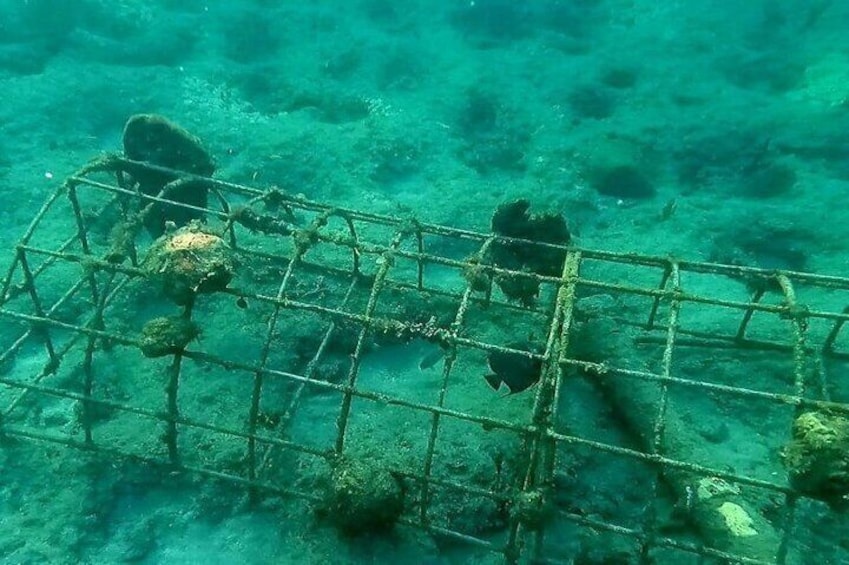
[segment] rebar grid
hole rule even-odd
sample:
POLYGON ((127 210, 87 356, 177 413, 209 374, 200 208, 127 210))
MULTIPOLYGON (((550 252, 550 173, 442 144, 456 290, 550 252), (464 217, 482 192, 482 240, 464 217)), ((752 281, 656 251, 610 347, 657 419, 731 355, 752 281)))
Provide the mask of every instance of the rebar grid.
MULTIPOLYGON (((0 385, 15 392, 0 415, 0 438, 24 438, 52 442, 114 457, 124 457, 221 479, 245 486, 253 498, 266 491, 318 503, 315 493, 282 485, 269 469, 281 451, 330 462, 346 452, 353 401, 359 399, 428 415, 430 421, 421 469, 393 469, 418 491, 415 510, 405 512, 402 524, 504 555, 509 563, 529 556, 539 563, 568 563, 571 557, 558 551, 553 521, 567 522, 586 530, 609 532, 634 541, 643 562, 657 549, 749 564, 787 563, 799 495, 783 481, 768 480, 683 459, 664 450, 670 387, 698 390, 721 397, 758 399, 790 408, 797 414, 806 409, 824 409, 847 416, 849 404, 831 399, 825 359, 849 360, 843 327, 849 316, 844 308, 804 306, 796 297, 796 285, 827 293, 849 293, 849 278, 704 263, 564 247, 565 262, 559 278, 509 270, 479 261, 493 245, 518 242, 541 249, 555 246, 328 206, 283 193, 198 177, 109 155, 94 162, 69 179, 47 201, 23 235, 2 285, 0 314, 24 326, 20 335, 0 355, 0 364, 10 362, 34 339, 45 349, 42 371, 26 380, 0 376, 0 385), (195 344, 172 355, 166 368, 165 398, 160 409, 98 397, 95 359, 115 347, 138 347, 140 337, 109 328, 109 309, 149 276, 137 259, 145 253, 140 220, 154 204, 188 208, 204 214, 241 257, 281 265, 282 274, 272 294, 233 284, 220 294, 270 307, 258 357, 234 361, 195 344), (660 530, 657 503, 665 482, 680 483, 680 475, 719 479, 783 496, 782 515, 775 551, 770 557, 746 555, 745 548, 714 547, 668 536, 660 530), (653 470, 641 523, 635 528, 573 512, 550 503, 567 462, 561 461, 571 448, 582 448, 646 464, 653 470), (641 450, 574 434, 561 421, 560 410, 568 400, 569 380, 578 372, 588 377, 651 383, 659 387, 648 438, 641 450), (542 361, 541 377, 525 421, 455 409, 446 403, 458 354, 466 350, 519 353, 542 361), (619 320, 637 330, 636 343, 662 346, 659 370, 636 369, 574 355, 571 348, 581 297, 601 293, 647 302, 643 320, 619 320), (460 477, 438 477, 432 472, 445 418, 502 431, 521 439, 521 465, 514 483, 498 489, 472 485, 460 477), (421 339, 439 344, 446 352, 435 402, 421 402, 364 388, 358 382, 369 338, 376 335, 403 340, 421 339), (793 390, 781 392, 676 376, 673 354, 688 347, 784 352, 793 358, 793 390), (191 361, 253 378, 244 427, 226 426, 181 414, 180 393, 185 363, 191 361), (511 512, 505 540, 495 540, 434 524, 430 501, 440 489, 488 498, 512 508, 537 499, 540 505, 511 512), (335 441, 323 449, 285 438, 307 391, 327 391, 341 395, 335 441), (272 365, 281 315, 293 312, 316 316, 325 323, 316 349, 304 371, 294 372, 272 365), (482 312, 498 310, 527 316, 546 339, 543 353, 519 351, 475 333, 467 319, 470 309, 482 312), (133 414, 162 426, 164 451, 137 452, 98 442, 97 411, 133 414), (195 429, 245 442, 244 473, 184 461, 180 436, 195 429), (216 197, 220 207, 199 208, 168 199, 168 186, 156 197, 136 191, 130 179, 135 170, 165 171, 180 182, 203 182, 216 197), (49 433, 26 424, 27 396, 65 399, 79 403, 82 435, 49 433), (391 292, 448 300, 454 313, 449 324, 393 316, 381 310, 382 297, 391 292), (357 329, 346 377, 339 383, 316 378, 331 339, 343 325, 357 329), (735 313, 739 321, 731 332, 684 328, 681 311, 690 305, 721 308, 735 313), (269 379, 280 379, 294 384, 274 433, 261 432, 262 398, 269 379), (519 306, 501 298, 492 280, 505 276, 532 279, 543 288, 536 306, 519 306), (687 276, 738 281, 754 290, 744 301, 687 291, 687 276), (33 242, 49 214, 73 218, 74 235, 50 247, 33 242), (749 336, 753 318, 773 315, 787 320, 786 340, 749 336), (42 279, 69 266, 78 266, 78 275, 58 297, 45 304, 42 279), (343 291, 334 305, 314 298, 324 290, 295 288, 298 277, 334 280, 343 291), (654 284, 611 281, 582 271, 589 269, 659 275, 654 284), (77 362, 83 375, 80 390, 50 382, 62 363, 77 362), (96 240, 96 219, 107 211, 120 215, 120 228, 105 244, 96 240), (473 250, 464 257, 427 248, 429 239, 459 243, 473 250), (461 286, 430 283, 428 272, 435 268, 452 273, 461 286), (318 245, 337 251, 333 262, 310 258, 318 245), (486 289, 476 287, 468 274, 472 270, 490 281, 486 289), (809 326, 827 323, 828 329, 811 339, 809 326), (86 314, 70 318, 61 313, 71 304, 86 314), (414 271, 393 279, 402 261, 414 271), (299 214, 312 219, 304 228, 295 220, 299 214), (261 208, 273 200, 276 212, 266 213, 261 208), (337 219, 344 228, 333 231, 328 226, 337 219), (769 302, 778 292, 782 300, 769 302)), ((193 300, 180 314, 191 320, 196 305, 193 300)))

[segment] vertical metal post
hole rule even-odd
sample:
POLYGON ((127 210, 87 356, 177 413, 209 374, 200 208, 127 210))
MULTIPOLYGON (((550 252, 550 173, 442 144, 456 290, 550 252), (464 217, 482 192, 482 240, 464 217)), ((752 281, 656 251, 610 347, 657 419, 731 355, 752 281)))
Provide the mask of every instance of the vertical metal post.
MULTIPOLYGON (((34 277, 26 256, 26 252, 19 246, 16 254, 20 265, 25 278, 25 283, 26 289, 32 301, 35 314, 40 318, 45 318, 45 312, 37 291, 34 277)), ((39 327, 37 333, 42 339, 49 358, 49 360, 44 369, 44 373, 47 374, 54 372, 58 367, 59 359, 56 353, 49 331, 46 327, 39 327)))
MULTIPOLYGON (((669 310, 669 320, 666 335, 666 342, 663 350, 661 375, 663 379, 659 385, 660 395, 648 451, 650 455, 664 457, 663 440, 666 424, 666 416, 669 398, 668 381, 672 374, 672 359, 678 330, 681 305, 680 297, 681 293, 680 268, 677 261, 670 261, 666 271, 670 275, 665 278, 667 282, 671 281, 671 287, 666 296, 670 299, 669 310)), ((653 477, 648 496, 648 503, 645 509, 642 533, 640 540, 640 554, 641 562, 647 563, 651 562, 650 551, 654 546, 657 524, 657 505, 658 493, 661 480, 662 468, 655 467, 653 477)))

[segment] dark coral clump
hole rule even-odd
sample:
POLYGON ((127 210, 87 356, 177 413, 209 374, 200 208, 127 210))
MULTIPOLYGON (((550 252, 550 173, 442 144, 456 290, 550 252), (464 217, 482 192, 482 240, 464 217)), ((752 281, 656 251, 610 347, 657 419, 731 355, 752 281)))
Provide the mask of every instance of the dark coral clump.
MULTIPOLYGON (((215 171, 214 161, 198 139, 187 131, 161 116, 153 114, 140 114, 130 117, 125 126, 123 136, 124 155, 129 159, 203 177, 210 177, 215 171)), ((208 187, 204 179, 186 179, 176 182, 177 177, 174 173, 136 166, 129 168, 128 173, 138 185, 140 192, 149 196, 161 196, 179 204, 168 204, 152 201, 144 217, 144 225, 152 236, 157 237, 163 234, 167 223, 172 222, 178 226, 186 225, 192 220, 201 219, 203 215, 199 208, 206 208, 208 187)))
POLYGON ((353 536, 384 533, 392 529, 400 517, 404 507, 404 490, 399 480, 391 473, 370 459, 355 459, 346 457, 339 460, 334 466, 330 483, 318 510, 320 515, 335 525, 342 533, 353 536))
MULTIPOLYGON (((490 258, 495 266, 514 271, 527 272, 545 276, 559 276, 565 257, 565 246, 571 242, 571 235, 565 220, 560 214, 551 213, 541 214, 530 214, 530 202, 523 199, 500 205, 493 216, 491 226, 494 233, 509 239, 499 239, 490 249, 490 258), (554 244, 558 247, 539 244, 554 244)), ((497 277, 496 281, 501 289, 508 297, 519 300, 524 303, 531 303, 539 292, 539 282, 533 278, 519 275, 497 277)))

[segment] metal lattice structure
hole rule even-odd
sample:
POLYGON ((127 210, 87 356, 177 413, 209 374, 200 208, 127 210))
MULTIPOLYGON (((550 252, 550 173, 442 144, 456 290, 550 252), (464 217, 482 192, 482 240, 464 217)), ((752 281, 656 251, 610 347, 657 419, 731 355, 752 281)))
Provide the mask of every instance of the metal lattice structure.
MULTIPOLYGON (((0 364, 10 367, 24 354, 39 360, 29 372, 6 371, 1 378, 0 436, 5 440, 45 441, 98 454, 184 470, 243 486, 251 496, 282 495, 318 504, 321 496, 280 479, 274 468, 288 464, 290 477, 301 469, 329 469, 355 438, 354 416, 359 410, 390 408, 426 424, 417 464, 391 469, 407 486, 401 524, 505 557, 506 562, 572 563, 570 536, 596 536, 602 545, 615 538, 636 560, 660 562, 790 563, 806 550, 795 545, 795 536, 832 511, 790 487, 785 473, 750 473, 700 457, 686 430, 693 427, 684 408, 688 394, 712 398, 718 406, 762 404, 781 416, 763 420, 763 437, 790 438, 793 419, 811 409, 849 416, 849 388, 839 370, 849 357, 846 330, 849 279, 520 242, 524 246, 561 249, 564 258, 560 277, 510 271, 484 261, 490 246, 517 243, 509 238, 333 207, 289 195, 192 175, 109 155, 69 178, 47 201, 21 239, 0 290, 3 318, 21 328, 18 337, 3 346, 0 364), (140 218, 158 207, 187 208, 206 217, 206 228, 220 235, 249 274, 176 307, 164 298, 160 306, 207 329, 228 312, 248 311, 256 323, 205 336, 154 360, 140 355, 139 305, 162 295, 143 259, 151 245, 140 218), (492 351, 510 352, 505 335, 510 327, 533 330, 545 347, 520 353, 542 362, 540 382, 504 417, 488 398, 478 404, 452 398, 452 390, 481 385, 458 379, 457 373, 492 351), (447 353, 428 398, 363 384, 362 375, 374 343, 436 342, 447 353), (581 476, 579 461, 604 459, 635 470, 645 480, 632 492, 641 511, 627 519, 575 506, 563 492, 581 476), (442 465, 445 426, 462 426, 481 434, 500 434, 519 445, 504 480, 484 486, 442 465), (640 442, 618 443, 586 432, 569 402, 577 382, 591 382, 640 442), (465 531, 439 519, 435 501, 446 493, 490 500, 505 511, 504 529, 497 536, 465 531), (291 430, 315 395, 329 395, 336 407, 330 441, 316 445, 291 430), (788 368, 782 377, 740 380, 692 373, 700 363, 715 371, 724 355, 733 365, 779 363, 788 368), (535 304, 518 305, 504 298, 492 282, 502 276, 529 280, 540 286, 535 304), (79 425, 68 430, 48 429, 31 412, 50 404, 74 407, 79 425), (199 208, 167 197, 176 185, 192 182, 207 187, 217 204, 199 208), (202 370, 233 394, 208 412, 186 408, 205 392, 202 370), (141 193, 131 179, 141 171, 166 174, 173 179, 158 196, 141 193), (691 527, 683 534, 663 528, 664 499, 675 501, 691 527), (315 337, 299 364, 285 353, 295 339, 294 325, 315 337), (321 373, 330 350, 347 348, 347 364, 335 379, 321 373), (133 374, 113 380, 110 358, 122 351, 133 374), (742 533, 716 512, 721 508, 743 512, 742 533), (234 452, 239 465, 201 452, 201 446, 234 452), (123 436, 116 422, 133 422, 134 436, 123 436), (243 339, 235 354, 220 344, 243 339), (705 311, 716 313, 709 325, 699 323, 705 311), (769 500, 774 513, 765 518, 763 500, 769 500)), ((603 476, 594 487, 606 489, 603 476)))

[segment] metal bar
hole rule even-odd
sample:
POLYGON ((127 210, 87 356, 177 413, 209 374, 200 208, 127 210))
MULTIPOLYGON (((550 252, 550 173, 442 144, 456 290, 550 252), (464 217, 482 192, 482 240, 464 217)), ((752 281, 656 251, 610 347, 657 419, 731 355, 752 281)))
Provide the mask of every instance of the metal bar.
MULTIPOLYGON (((682 293, 680 271, 677 262, 672 261, 665 282, 671 282, 671 300, 669 306, 669 320, 661 366, 661 376, 669 378, 672 374, 672 359, 679 326, 679 319, 681 304, 678 296, 682 293)), ((650 561, 650 551, 656 545, 657 529, 657 503, 663 471, 661 467, 655 466, 653 476, 648 495, 648 502, 644 515, 644 520, 640 540, 640 559, 645 562, 650 561)), ((652 455, 663 456, 665 451, 663 441, 667 423, 666 418, 669 399, 668 382, 661 382, 659 400, 651 437, 648 446, 648 453, 652 455)))
MULTIPOLYGON (((335 444, 335 454, 342 455, 353 396, 362 356, 365 338, 373 322, 372 316, 377 305, 377 300, 386 277, 393 263, 393 256, 390 251, 381 256, 374 279, 366 308, 362 318, 363 322, 351 360, 351 365, 347 379, 339 415, 337 419, 338 432, 335 444)), ((397 231, 389 248, 397 249, 408 234, 402 231, 397 231)))
MULTIPOLYGON (((74 329, 72 336, 63 346, 58 353, 58 358, 63 360, 67 353, 73 349, 78 341, 86 337, 92 335, 80 331, 80 327, 71 325, 74 329)), ((39 321, 30 320, 35 322, 15 343, 12 348, 9 348, 0 358, 0 362, 4 359, 6 354, 13 350, 15 347, 19 348, 28 337, 34 326, 38 324, 56 325, 52 319, 47 318, 39 321)), ((82 287, 84 283, 84 279, 79 279, 51 309, 48 313, 49 316, 82 287)), ((20 394, 12 400, 3 413, 7 415, 11 413, 27 394, 29 390, 22 390, 20 394)), ((128 279, 124 279, 115 286, 106 299, 107 304, 115 297, 128 281, 128 279)), ((31 381, 36 384, 51 374, 48 370, 49 361, 39 374, 31 381)), ((0 314, 10 315, 5 312, 0 309, 0 314)), ((102 335, 108 335, 105 331, 102 335)))
MULTIPOLYGON (((463 327, 472 292, 472 284, 468 283, 463 294, 451 328, 451 336, 447 341, 448 347, 445 358, 437 401, 437 406, 443 408, 447 392, 449 379, 456 357, 457 352, 456 337, 463 327)), ((425 480, 421 483, 419 517, 419 522, 423 525, 429 524, 428 511, 430 504, 430 489, 432 468, 441 415, 438 411, 431 414, 431 424, 425 451, 422 474, 425 480)), ((486 240, 479 251, 483 254, 489 247, 491 240, 486 240)), ((421 234, 417 232, 419 245, 421 246, 421 234)), ((419 273, 419 287, 421 287, 421 267, 419 273)))
MULTIPOLYGON (((654 298, 652 306, 649 313, 648 319, 645 325, 646 329, 650 330, 655 329, 655 320, 660 304, 661 298, 660 294, 654 298)), ((658 290, 665 290, 668 280, 672 273, 672 263, 670 263, 664 270, 661 280, 658 286, 658 290)))
MULTIPOLYGON (((19 247, 17 253, 17 258, 25 278, 26 289, 31 299, 35 313, 38 318, 45 318, 45 312, 35 285, 35 281, 26 256, 26 252, 19 247)), ((44 372, 49 373, 55 371, 59 362, 52 339, 46 327, 37 327, 37 333, 42 339, 47 353, 49 357, 49 362, 45 367, 44 372)))
MULTIPOLYGON (((92 397, 88 398, 83 394, 47 386, 23 383, 0 377, 0 384, 13 388, 28 390, 55 397, 90 403, 91 405, 133 414, 161 422, 167 423, 172 422, 181 426, 200 429, 240 438, 247 439, 250 435, 243 431, 219 426, 173 414, 160 410, 151 410, 123 403, 92 397)), ((269 436, 255 435, 256 441, 283 448, 321 457, 325 457, 329 454, 324 450, 320 450, 269 436)))
MULTIPOLYGON (((774 270, 752 267, 680 260, 679 269, 684 272, 722 275, 745 279, 753 276, 774 279, 777 275, 782 274, 800 282, 817 284, 831 288, 849 289, 849 278, 786 270, 774 270)), ((541 249, 574 250, 581 251, 584 258, 664 269, 669 261, 668 257, 641 255, 630 253, 587 249, 499 236, 497 240, 507 243, 526 243, 541 249)), ((125 170, 129 168, 161 172, 189 180, 198 180, 222 190, 253 197, 264 195, 264 191, 248 186, 222 180, 190 174, 185 172, 131 160, 112 155, 105 170, 125 170)), ((334 210, 356 221, 389 226, 400 226, 406 221, 395 217, 327 205, 280 192, 282 202, 293 208, 321 213, 330 210, 334 210)), ((435 224, 418 223, 423 235, 436 235, 483 242, 491 235, 479 232, 435 224)), ((90 169, 84 169, 70 179, 79 184, 84 184, 113 191, 115 187, 89 179, 84 176, 90 169)), ((174 203, 190 210, 191 207, 182 203, 174 203)), ((204 210, 211 214, 215 211, 204 210)), ((130 193, 137 198, 138 194, 130 193)))
POLYGON ((743 342, 745 339, 745 333, 748 326, 755 311, 754 305, 760 303, 760 302, 766 291, 765 285, 756 289, 750 301, 752 307, 747 308, 742 319, 735 337, 735 342, 743 342))
MULTIPOLYGON (((264 374, 262 370, 267 365, 274 336, 282 307, 281 302, 287 291, 295 269, 303 255, 310 249, 307 245, 296 245, 294 255, 289 262, 286 270, 278 288, 276 297, 277 301, 267 324, 266 336, 261 350, 258 370, 254 372, 254 379, 249 416, 248 465, 248 478, 253 481, 257 476, 257 462, 256 443, 253 438, 256 433, 264 374)), ((317 234, 322 227, 327 223, 328 216, 323 215, 316 218, 306 232, 317 234)), ((356 237, 356 232, 352 232, 352 237, 356 237)), ((252 498, 256 497, 256 493, 252 492, 252 498)))
MULTIPOLYGON (((779 275, 778 279, 789 313, 788 318, 793 336, 794 352, 794 395, 801 398, 806 396, 807 382, 809 371, 808 348, 806 344, 807 322, 806 310, 799 306, 792 281, 786 275, 779 275)), ((785 493, 784 500, 784 521, 780 543, 777 549, 776 562, 780 565, 786 563, 796 516, 795 510, 798 496, 795 492, 785 493)), ((803 407, 797 404, 794 408, 794 420, 803 413, 803 407)), ((792 438, 792 430, 789 431, 792 438)))
POLYGON ((788 493, 792 491, 784 484, 775 483, 734 473, 718 468, 713 468, 702 465, 658 455, 647 454, 641 451, 552 431, 548 433, 552 439, 565 443, 586 447, 592 450, 627 457, 670 470, 685 471, 694 475, 719 478, 730 482, 781 493, 788 493))
MULTIPOLYGON (((547 433, 536 439, 538 457, 542 459, 542 469, 533 480, 542 485, 544 498, 552 497, 557 467, 557 443, 549 435, 558 421, 558 409, 565 378, 560 360, 566 356, 570 343, 575 306, 577 301, 575 281, 579 279, 582 257, 581 252, 571 252, 566 255, 561 275, 562 282, 558 290, 546 345, 550 355, 542 376, 543 384, 551 390, 546 393, 549 397, 544 424, 547 433)), ((534 559, 541 559, 544 555, 544 547, 546 530, 541 523, 532 529, 534 536, 534 559)), ((522 486, 525 492, 535 486, 530 477, 533 465, 531 460, 528 466, 528 473, 522 486)), ((516 534, 523 524, 517 523, 516 534)))
POLYGON ((699 381, 677 377, 666 377, 652 373, 634 370, 611 367, 603 364, 573 359, 566 359, 563 364, 579 367, 583 370, 602 375, 620 375, 624 377, 661 383, 681 385, 734 396, 758 398, 773 401, 787 405, 822 409, 844 414, 849 414, 849 405, 837 402, 824 401, 787 394, 769 392, 735 386, 699 381))

